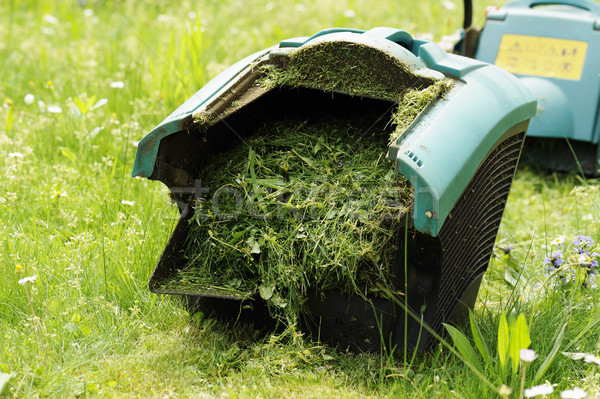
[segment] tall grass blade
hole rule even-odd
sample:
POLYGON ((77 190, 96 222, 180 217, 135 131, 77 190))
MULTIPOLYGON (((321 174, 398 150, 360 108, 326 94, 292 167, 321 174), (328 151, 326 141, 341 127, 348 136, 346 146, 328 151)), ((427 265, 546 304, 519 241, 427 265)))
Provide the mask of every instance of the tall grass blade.
POLYGON ((583 170, 579 160, 568 138, 565 138, 566 141, 573 156, 578 168, 579 173, 580 173, 584 183, 587 184, 587 182, 585 178, 585 174, 583 170))
POLYGON ((484 360, 486 365, 490 368, 494 367, 493 366, 493 362, 488 348, 483 338, 483 336, 477 323, 475 319, 472 311, 469 311, 469 316, 471 329, 474 341, 477 348, 484 360))
POLYGON ((555 340, 554 346, 551 351, 548 355, 544 360, 542 364, 536 373, 534 379, 534 385, 542 377, 548 368, 558 352, 564 336, 564 332, 568 323, 565 323, 560 330, 555 340))
POLYGON ((501 315, 498 330, 498 353, 501 371, 501 374, 503 374, 505 369, 506 363, 506 357, 508 352, 509 338, 509 330, 505 312, 503 311, 501 315))
POLYGON ((599 322, 600 324, 600 314, 599 314, 592 320, 591 318, 587 326, 580 331, 578 335, 567 344, 565 348, 563 348, 563 351, 569 351, 570 348, 581 340, 581 338, 588 334, 590 330, 595 327, 599 322))

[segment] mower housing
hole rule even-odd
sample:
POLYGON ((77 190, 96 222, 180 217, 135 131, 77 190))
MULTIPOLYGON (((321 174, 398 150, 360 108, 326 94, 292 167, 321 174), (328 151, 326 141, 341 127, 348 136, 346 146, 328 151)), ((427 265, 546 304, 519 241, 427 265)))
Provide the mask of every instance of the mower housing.
POLYGON ((373 113, 387 115, 400 101, 401 93, 394 97, 355 93, 340 87, 267 87, 259 83, 261 66, 279 64, 282 58, 301 50, 309 55, 326 45, 345 49, 346 63, 357 68, 365 68, 353 51, 354 46, 367 47, 374 55, 382 54, 407 66, 415 79, 406 82, 406 88, 417 87, 427 81, 451 80, 453 86, 443 96, 427 106, 401 135, 382 151, 393 163, 393 168, 411 183, 414 197, 411 210, 404 219, 404 227, 397 232, 398 251, 391 267, 399 278, 395 287, 404 293, 393 298, 364 298, 333 290, 309 294, 302 328, 323 342, 363 351, 379 351, 383 347, 402 349, 406 338, 407 350, 430 347, 435 341, 408 312, 412 313, 438 333, 442 333, 442 323, 457 322, 474 306, 482 276, 487 268, 529 121, 536 113, 536 102, 529 90, 511 74, 484 62, 446 53, 434 43, 414 39, 406 31, 390 28, 375 28, 368 31, 329 28, 310 37, 293 38, 244 58, 217 76, 170 115, 140 141, 132 175, 160 181, 169 188, 180 209, 180 219, 150 279, 150 290, 156 293, 182 296, 191 310, 211 313, 223 319, 249 321, 262 326, 272 323, 265 303, 258 294, 250 300, 204 288, 193 292, 161 289, 156 281, 173 275, 183 264, 183 253, 198 193, 195 183, 199 169, 208 156, 223 152, 255 133, 257 125, 293 115, 308 118, 317 114, 373 113), (199 119, 210 125, 202 136, 198 131, 199 119))
POLYGON ((528 139, 524 156, 528 161, 553 170, 563 171, 579 169, 579 165, 586 174, 597 175, 600 171, 600 81, 600 4, 587 0, 521 0, 509 2, 498 10, 489 11, 486 22, 480 36, 475 59, 494 64, 516 75, 534 94, 538 100, 538 114, 532 119, 528 132, 528 139))

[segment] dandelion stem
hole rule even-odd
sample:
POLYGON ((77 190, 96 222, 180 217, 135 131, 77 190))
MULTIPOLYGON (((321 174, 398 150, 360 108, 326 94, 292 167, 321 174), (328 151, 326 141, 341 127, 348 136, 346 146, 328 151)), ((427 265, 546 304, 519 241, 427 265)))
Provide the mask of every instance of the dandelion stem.
POLYGON ((519 399, 523 399, 525 382, 526 370, 527 366, 526 362, 522 362, 521 365, 521 381, 520 388, 519 399))

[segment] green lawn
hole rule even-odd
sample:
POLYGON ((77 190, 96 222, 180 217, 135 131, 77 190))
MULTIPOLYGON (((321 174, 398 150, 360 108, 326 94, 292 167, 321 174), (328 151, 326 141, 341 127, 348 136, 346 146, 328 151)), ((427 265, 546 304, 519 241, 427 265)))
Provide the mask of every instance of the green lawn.
MULTIPOLYGON (((239 327, 234 332, 198 315, 191 318, 176 299, 150 294, 146 283, 179 215, 175 205, 170 203, 166 188, 157 182, 130 178, 137 141, 211 78, 240 58, 290 37, 309 35, 325 27, 344 26, 364 29, 383 25, 401 28, 415 35, 431 34, 436 41, 462 25, 462 4, 457 1, 287 1, 264 2, 249 0, 182 2, 176 5, 151 0, 81 1, 7 0, 0 7, 0 276, 0 397, 465 397, 498 397, 485 381, 496 387, 507 383, 519 395, 522 367, 516 372, 499 370, 498 331, 504 309, 510 322, 523 312, 532 345, 539 356, 525 371, 525 388, 549 381, 557 392, 578 387, 597 391, 600 381, 597 366, 568 353, 599 354, 600 297, 595 282, 561 284, 559 278, 547 279, 544 259, 560 248, 573 252, 572 238, 580 234, 599 241, 600 183, 570 175, 545 175, 522 169, 516 175, 498 240, 498 251, 484 280, 474 317, 490 354, 491 364, 475 349, 467 360, 477 373, 444 344, 408 363, 381 356, 351 354, 305 341, 293 328, 280 335, 260 337, 251 329, 239 327), (566 242, 552 243, 560 235, 566 242)), ((484 0, 475 2, 474 24, 483 24, 484 0)), ((565 265, 581 262, 577 256, 565 260, 565 265)), ((474 348, 472 331, 462 330, 474 348)))

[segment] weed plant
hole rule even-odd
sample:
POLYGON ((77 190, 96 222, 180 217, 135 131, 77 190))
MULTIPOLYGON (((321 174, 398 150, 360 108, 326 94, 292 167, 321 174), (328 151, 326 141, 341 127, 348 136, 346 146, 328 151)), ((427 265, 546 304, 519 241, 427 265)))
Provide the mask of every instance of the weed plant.
MULTIPOLYGON (((135 150, 134 143, 217 73, 246 55, 290 37, 310 35, 325 27, 344 26, 366 29, 380 25, 400 27, 413 34, 429 33, 437 41, 461 25, 461 8, 458 2, 416 1, 399 2, 255 1, 161 3, 148 1, 91 1, 9 0, 0 7, 0 249, 0 397, 320 397, 466 397, 495 398, 499 396, 443 344, 405 364, 393 357, 350 353, 308 342, 293 328, 280 335, 263 337, 247 326, 226 327, 200 315, 190 318, 177 301, 147 292, 147 281, 179 215, 175 206, 169 203, 167 190, 157 183, 129 178, 135 150)), ((473 315, 493 361, 498 361, 498 333, 503 309, 508 323, 523 313, 536 359, 525 368, 525 389, 551 382, 556 397, 566 389, 573 396, 578 388, 597 393, 599 382, 597 362, 600 314, 598 291, 590 281, 565 287, 559 278, 548 278, 544 260, 560 248, 552 241, 563 236, 567 247, 578 234, 599 241, 599 182, 570 175, 547 175, 520 169, 514 181, 499 235, 496 255, 485 278, 473 315), (554 351, 555 355, 538 378, 539 369, 554 351)), ((522 368, 501 378, 482 358, 482 374, 498 388, 503 383, 519 396, 522 368)), ((459 327, 472 348, 475 343, 470 327, 459 327)), ((481 15, 487 3, 475 0, 475 15, 481 15)))

